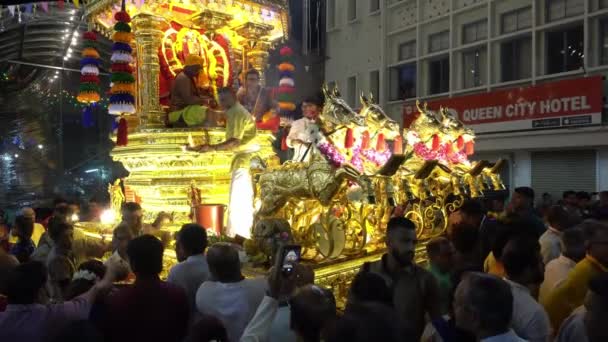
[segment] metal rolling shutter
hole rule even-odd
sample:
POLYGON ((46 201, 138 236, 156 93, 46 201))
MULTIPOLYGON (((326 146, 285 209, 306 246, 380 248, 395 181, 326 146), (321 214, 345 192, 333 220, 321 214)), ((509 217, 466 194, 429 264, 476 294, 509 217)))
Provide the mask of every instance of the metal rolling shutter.
POLYGON ((596 190, 596 152, 593 150, 578 150, 574 151, 564 151, 534 152, 531 154, 532 182, 532 187, 537 195, 536 197, 540 199, 541 194, 546 192, 551 194, 554 199, 561 199, 562 193, 567 190, 592 192, 596 190))

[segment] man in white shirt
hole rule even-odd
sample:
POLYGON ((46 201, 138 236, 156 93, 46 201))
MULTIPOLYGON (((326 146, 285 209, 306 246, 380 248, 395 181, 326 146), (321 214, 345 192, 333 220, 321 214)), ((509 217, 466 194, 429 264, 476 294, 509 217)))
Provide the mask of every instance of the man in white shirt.
POLYGON ((294 149, 294 154, 292 160, 305 162, 309 160, 314 148, 316 147, 310 145, 314 143, 312 136, 312 130, 316 130, 316 122, 323 108, 323 101, 319 98, 315 97, 311 97, 304 100, 302 104, 302 112, 304 117, 293 122, 286 140, 287 146, 294 149))
POLYGON ((493 275, 475 272, 471 272, 465 276, 456 289, 454 301, 454 312, 456 327, 475 334, 480 342, 526 342, 517 336, 509 326, 513 315, 513 296, 508 284, 493 275))
POLYGON ((245 279, 241 272, 241 266, 237 250, 231 244, 219 243, 210 247, 207 253, 207 260, 212 280, 204 282, 199 288, 196 294, 196 307, 200 313, 214 316, 221 320, 225 327, 230 341, 239 341, 247 325, 254 315, 264 296, 267 288, 265 279, 245 279))
POLYGON ((196 293, 201 284, 210 278, 209 269, 206 258, 204 254, 208 244, 206 230, 198 224, 187 224, 182 226, 176 237, 176 255, 179 263, 173 266, 170 271, 168 276, 167 281, 183 288, 187 294, 192 313, 196 311, 196 293))
POLYGON ((580 228, 572 228, 562 232, 561 243, 561 255, 557 258, 550 261, 545 267, 544 280, 540 288, 539 297, 539 302, 543 302, 550 293, 555 288, 565 280, 570 272, 578 262, 584 258, 585 254, 585 243, 584 234, 580 228))
POLYGON ((513 297, 513 312, 511 326, 517 335, 531 342, 547 342, 551 335, 551 325, 547 314, 542 306, 533 297, 529 288, 539 286, 543 280, 543 266, 538 242, 533 235, 529 234, 515 235, 510 239, 504 249, 501 257, 506 275, 506 281, 510 285, 513 297))
POLYGON ((539 241, 541 248, 541 254, 545 265, 549 263, 550 261, 559 257, 561 250, 561 238, 562 232, 569 226, 569 216, 565 209, 560 206, 554 206, 549 209, 547 216, 547 220, 549 225, 547 230, 540 237, 539 241))
POLYGON ((594 278, 590 281, 589 288, 585 300, 584 305, 578 308, 563 322, 558 334, 557 334, 555 342, 585 342, 608 341, 608 329, 605 328, 608 324, 608 274, 603 274, 594 278))

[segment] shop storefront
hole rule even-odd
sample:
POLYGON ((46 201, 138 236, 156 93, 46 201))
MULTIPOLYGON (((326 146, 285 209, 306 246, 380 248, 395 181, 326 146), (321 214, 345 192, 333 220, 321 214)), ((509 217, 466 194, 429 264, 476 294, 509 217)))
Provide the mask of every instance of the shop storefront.
MULTIPOLYGON (((559 197, 564 190, 600 191, 608 189, 608 127, 602 124, 604 85, 603 76, 591 76, 543 83, 531 86, 506 89, 458 97, 433 100, 428 102, 429 109, 446 107, 463 122, 477 132, 475 159, 495 160, 501 158, 508 160, 508 166, 501 175, 510 189, 519 186, 532 186, 539 194, 545 191, 559 197)), ((407 103, 403 108, 404 121, 415 112, 413 103, 407 103)))

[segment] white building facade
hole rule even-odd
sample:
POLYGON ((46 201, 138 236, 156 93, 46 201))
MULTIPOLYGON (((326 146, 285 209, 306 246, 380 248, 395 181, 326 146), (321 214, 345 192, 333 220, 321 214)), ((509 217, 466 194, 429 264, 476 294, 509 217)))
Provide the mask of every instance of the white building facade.
POLYGON ((493 160, 504 157, 509 163, 502 176, 509 187, 532 186, 539 193, 548 192, 558 197, 564 190, 591 191, 608 190, 608 131, 604 101, 608 83, 602 79, 608 71, 608 0, 327 0, 326 18, 327 36, 325 82, 338 84, 345 99, 356 108, 359 92, 372 93, 389 115, 401 122, 410 114, 415 100, 427 101, 432 109, 441 105, 450 108, 477 131, 475 158, 493 160))

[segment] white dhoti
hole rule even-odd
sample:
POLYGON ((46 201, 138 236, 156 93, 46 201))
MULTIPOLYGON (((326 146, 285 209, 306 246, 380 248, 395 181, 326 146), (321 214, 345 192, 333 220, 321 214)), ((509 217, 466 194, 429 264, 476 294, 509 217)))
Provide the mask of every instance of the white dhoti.
POLYGON ((251 229, 253 222, 254 212, 253 201, 254 194, 251 175, 248 168, 238 168, 232 171, 230 190, 230 195, 228 209, 228 220, 225 234, 231 237, 238 235, 248 239, 251 238, 251 229))

